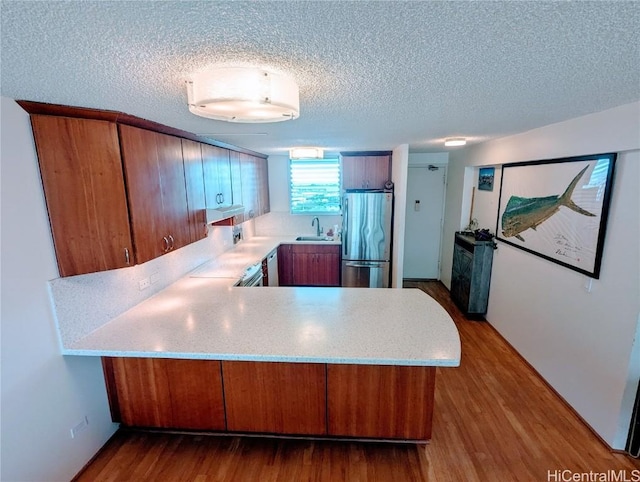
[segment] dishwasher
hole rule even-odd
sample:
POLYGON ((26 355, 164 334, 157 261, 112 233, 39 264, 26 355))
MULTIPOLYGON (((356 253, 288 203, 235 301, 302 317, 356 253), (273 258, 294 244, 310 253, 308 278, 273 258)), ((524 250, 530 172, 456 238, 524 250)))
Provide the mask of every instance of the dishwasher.
POLYGON ((278 273, 278 268, 277 249, 274 249, 267 257, 267 272, 268 286, 279 286, 278 273))

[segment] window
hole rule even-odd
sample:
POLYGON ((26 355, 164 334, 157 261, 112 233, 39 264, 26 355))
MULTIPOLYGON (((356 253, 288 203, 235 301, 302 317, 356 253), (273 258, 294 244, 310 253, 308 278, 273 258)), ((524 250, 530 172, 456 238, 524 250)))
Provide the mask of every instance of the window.
POLYGON ((290 159, 290 202, 292 214, 340 214, 340 161, 337 157, 329 159, 290 159))

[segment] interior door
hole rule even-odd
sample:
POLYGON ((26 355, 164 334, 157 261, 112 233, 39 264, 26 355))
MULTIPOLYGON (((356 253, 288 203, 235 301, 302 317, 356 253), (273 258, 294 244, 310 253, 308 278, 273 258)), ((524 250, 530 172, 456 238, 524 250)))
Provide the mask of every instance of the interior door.
POLYGON ((440 279, 439 267, 442 232, 442 225, 445 189, 446 168, 442 166, 425 166, 415 167, 409 166, 405 233, 405 249, 404 254, 403 277, 409 279, 440 279))

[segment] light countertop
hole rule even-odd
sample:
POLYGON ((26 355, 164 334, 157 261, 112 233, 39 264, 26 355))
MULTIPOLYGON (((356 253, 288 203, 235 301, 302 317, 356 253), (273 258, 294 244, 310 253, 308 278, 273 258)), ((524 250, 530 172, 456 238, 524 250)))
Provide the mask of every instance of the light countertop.
POLYGON ((246 267, 262 259, 280 244, 292 242, 291 238, 269 238, 245 240, 231 251, 212 262, 206 263, 165 289, 104 325, 78 341, 62 348, 65 355, 147 357, 228 360, 336 363, 431 366, 458 366, 460 362, 460 342, 458 332, 451 318, 434 299, 417 289, 316 288, 308 287, 232 287, 246 267), (237 277, 232 269, 240 270, 237 277))
MULTIPOLYGON (((242 276, 246 268, 253 264, 258 263, 281 244, 316 244, 319 242, 300 241, 296 241, 294 236, 281 237, 252 237, 251 239, 242 241, 231 250, 224 253, 217 258, 204 264, 197 268, 188 275, 192 277, 215 278, 234 278, 237 280, 242 276)), ((340 245, 341 241, 337 240, 331 241, 322 241, 321 244, 326 245, 340 245)))
POLYGON ((458 366, 460 359, 460 343, 457 329, 446 311, 431 297, 416 289, 311 288, 307 287, 229 287, 229 279, 183 278, 166 289, 118 317, 66 349, 64 354, 104 356, 129 356, 232 360, 442 366, 458 366))

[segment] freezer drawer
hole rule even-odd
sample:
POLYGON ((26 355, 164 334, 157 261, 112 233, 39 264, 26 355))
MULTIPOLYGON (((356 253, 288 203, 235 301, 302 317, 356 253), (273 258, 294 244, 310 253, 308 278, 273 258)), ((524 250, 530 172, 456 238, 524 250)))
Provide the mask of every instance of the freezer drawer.
POLYGON ((389 276, 390 262, 361 261, 342 261, 342 287, 389 288, 389 276))

